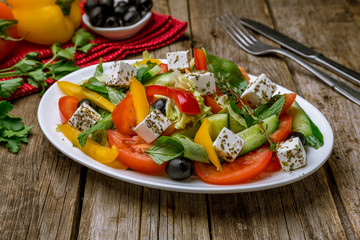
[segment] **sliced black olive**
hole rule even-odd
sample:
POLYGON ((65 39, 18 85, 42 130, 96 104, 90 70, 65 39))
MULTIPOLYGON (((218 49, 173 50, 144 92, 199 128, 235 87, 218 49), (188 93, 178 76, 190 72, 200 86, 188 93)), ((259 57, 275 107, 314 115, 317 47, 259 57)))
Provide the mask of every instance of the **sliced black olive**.
POLYGON ((119 27, 120 25, 118 18, 114 16, 111 16, 106 19, 105 24, 104 26, 107 27, 119 27))
POLYGON ((129 6, 128 9, 129 13, 131 11, 137 11, 137 10, 136 6, 129 6))
POLYGON ((188 159, 184 158, 176 158, 169 161, 166 167, 166 171, 169 177, 175 180, 184 180, 192 176, 194 171, 194 166, 192 161, 188 159))
POLYGON ((128 0, 128 5, 131 6, 136 6, 138 1, 139 0, 128 0))
POLYGON ((166 111, 165 109, 166 103, 166 99, 159 99, 155 101, 152 106, 153 106, 153 108, 158 110, 161 111, 162 114, 166 115, 166 111))
POLYGON ((306 137, 304 136, 305 135, 299 132, 294 132, 290 133, 290 134, 288 138, 290 139, 291 138, 299 137, 300 140, 303 146, 307 145, 306 144, 306 137))
POLYGON ((90 11, 89 16, 91 25, 98 27, 99 27, 103 26, 104 22, 104 17, 103 10, 101 6, 96 6, 90 11))
POLYGON ((87 1, 84 6, 85 13, 86 12, 89 16, 90 11, 95 7, 98 6, 98 1, 96 0, 87 0, 87 1))
POLYGON ((125 14, 123 18, 123 22, 124 26, 127 26, 132 25, 139 21, 141 18, 140 14, 136 11, 130 11, 130 10, 126 13, 125 14))
POLYGON ((84 103, 85 103, 95 109, 96 109, 96 106, 91 100, 87 99, 81 99, 78 104, 77 107, 78 108, 84 103))

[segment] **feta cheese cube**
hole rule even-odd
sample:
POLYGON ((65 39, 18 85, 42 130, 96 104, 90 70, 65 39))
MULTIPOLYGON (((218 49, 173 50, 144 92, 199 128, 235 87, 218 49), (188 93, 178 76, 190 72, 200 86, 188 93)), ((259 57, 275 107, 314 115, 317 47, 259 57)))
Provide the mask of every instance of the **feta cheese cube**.
POLYGON ((171 124, 171 122, 157 109, 155 109, 155 110, 148 114, 146 118, 134 128, 134 131, 144 140, 148 143, 150 143, 159 137, 171 124))
POLYGON ((302 167, 306 165, 307 161, 306 156, 306 152, 298 136, 297 138, 292 138, 285 141, 277 145, 277 155, 278 157, 283 170, 287 171, 291 171, 302 167))
POLYGON ((189 68, 188 56, 188 52, 190 51, 178 51, 176 52, 169 52, 166 54, 168 63, 168 70, 171 71, 178 70, 182 70, 186 68, 189 68))
POLYGON ((99 113, 86 103, 85 102, 79 106, 75 112, 68 122, 69 125, 79 130, 80 131, 84 131, 95 125, 98 120, 100 120, 101 116, 99 113))
POLYGON ((276 89, 277 88, 275 83, 271 82, 268 78, 266 74, 261 74, 258 78, 253 81, 251 81, 241 96, 241 100, 242 99, 246 101, 255 106, 258 106, 264 104, 269 101, 276 89))
POLYGON ((245 143, 245 140, 244 140, 236 134, 232 132, 232 131, 225 127, 224 127, 216 139, 213 144, 213 146, 218 155, 227 161, 231 162, 234 161, 239 154, 245 143))
POLYGON ((214 74, 209 72, 203 71, 199 72, 195 72, 189 73, 185 75, 187 78, 195 83, 195 89, 201 93, 201 95, 204 95, 216 93, 216 89, 215 80, 214 74))
POLYGON ((137 71, 135 67, 127 63, 119 61, 120 62, 114 62, 110 67, 110 73, 107 78, 107 80, 104 84, 111 86, 129 86, 129 82, 131 78, 131 77, 135 77, 137 73, 137 71))

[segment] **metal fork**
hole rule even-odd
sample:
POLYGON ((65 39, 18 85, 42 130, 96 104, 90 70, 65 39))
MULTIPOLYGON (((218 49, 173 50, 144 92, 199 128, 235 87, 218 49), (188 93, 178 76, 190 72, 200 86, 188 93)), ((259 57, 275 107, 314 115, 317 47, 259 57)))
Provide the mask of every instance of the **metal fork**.
POLYGON ((311 72, 321 80, 332 88, 357 104, 360 105, 360 91, 353 87, 337 79, 332 77, 324 72, 310 65, 300 58, 286 50, 281 48, 277 48, 263 43, 258 40, 246 30, 237 18, 231 13, 216 19, 234 41, 244 50, 249 53, 255 55, 263 55, 273 53, 277 53, 286 56, 290 58, 311 72))

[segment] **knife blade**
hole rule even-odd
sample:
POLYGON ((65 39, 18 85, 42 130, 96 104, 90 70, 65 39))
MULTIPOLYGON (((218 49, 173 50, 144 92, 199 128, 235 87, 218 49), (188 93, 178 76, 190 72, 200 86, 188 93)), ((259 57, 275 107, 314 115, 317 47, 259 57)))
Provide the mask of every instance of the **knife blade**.
POLYGON ((244 18, 240 18, 241 24, 266 37, 291 51, 292 51, 301 56, 310 59, 314 62, 319 64, 328 69, 336 73, 355 84, 360 85, 360 74, 336 62, 313 50, 291 38, 267 26, 255 21, 248 19, 244 18))

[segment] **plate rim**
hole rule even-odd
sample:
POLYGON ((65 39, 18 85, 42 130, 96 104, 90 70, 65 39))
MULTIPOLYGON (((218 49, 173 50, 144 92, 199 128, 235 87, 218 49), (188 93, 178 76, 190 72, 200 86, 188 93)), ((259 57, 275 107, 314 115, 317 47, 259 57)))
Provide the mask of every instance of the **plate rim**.
MULTIPOLYGON (((128 170, 115 169, 102 164, 92 159, 93 161, 87 161, 82 159, 78 159, 71 149, 67 149, 68 147, 63 144, 58 144, 51 136, 47 129, 43 119, 42 112, 47 105, 45 101, 53 91, 59 90, 55 82, 44 94, 39 104, 37 114, 39 125, 42 131, 51 144, 61 152, 74 161, 82 165, 107 176, 120 180, 134 184, 157 189, 170 191, 206 194, 222 194, 259 191, 275 188, 282 186, 288 185, 301 180, 317 171, 327 160, 330 156, 333 150, 334 141, 334 137, 332 128, 325 116, 318 109, 305 99, 298 95, 296 100, 311 105, 311 110, 316 112, 317 115, 320 115, 327 126, 325 128, 329 131, 322 135, 329 135, 325 140, 324 136, 324 147, 327 146, 326 156, 316 166, 306 173, 290 179, 286 181, 268 182, 256 186, 246 185, 247 183, 228 185, 214 185, 203 182, 199 178, 194 176, 189 179, 191 180, 179 182, 172 180, 167 177, 165 182, 160 181, 150 182, 144 181, 138 178, 125 175, 121 175, 121 173, 128 172, 128 170), (191 186, 188 182, 195 179, 196 179, 206 186, 191 186), (120 174, 114 174, 120 170, 120 174)), ((96 68, 97 64, 96 64, 78 70, 70 74, 59 80, 60 81, 65 81, 81 73, 90 71, 96 68)), ((277 84, 278 88, 276 91, 287 92, 291 93, 293 92, 277 84)), ((132 59, 130 60, 117 60, 132 64, 143 59, 132 59)), ((104 72, 114 61, 103 63, 104 72)), ((139 174, 144 177, 159 177, 135 172, 134 170, 135 175, 139 174)), ((80 151, 80 155, 85 155, 84 158, 90 158, 75 147, 75 150, 80 151)), ((78 83, 86 79, 84 78, 71 82, 78 83)), ((56 123, 52 123, 55 131, 56 128, 56 123)), ((166 63, 166 59, 158 59, 162 61, 166 63)), ((68 141, 65 136, 62 136, 64 142, 64 138, 68 141)), ((248 182, 251 183, 255 183, 258 181, 248 182)), ((300 107, 304 104, 299 103, 300 107)), ((249 76, 256 77, 254 76, 249 74, 249 76)))

